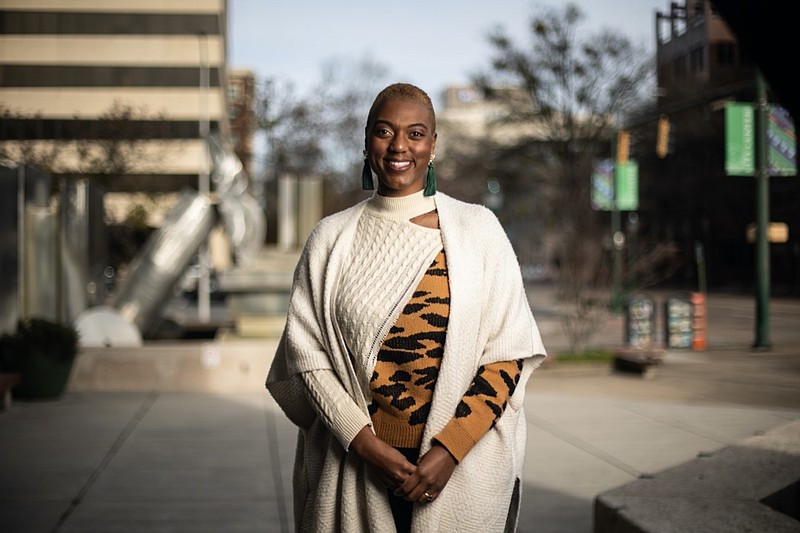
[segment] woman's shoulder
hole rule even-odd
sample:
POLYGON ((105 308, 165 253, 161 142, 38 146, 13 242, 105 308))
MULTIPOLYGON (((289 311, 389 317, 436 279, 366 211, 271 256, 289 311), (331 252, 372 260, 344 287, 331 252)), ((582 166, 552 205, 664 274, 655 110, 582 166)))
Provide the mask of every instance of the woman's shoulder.
POLYGON ((493 231, 502 230, 502 227, 495 213, 483 205, 464 201, 442 193, 437 193, 437 207, 445 211, 445 215, 457 220, 460 226, 464 226, 472 228, 479 228, 488 231, 493 231))
POLYGON ((443 195, 439 204, 441 208, 439 213, 444 242, 449 243, 449 250, 455 253, 459 250, 469 250, 470 254, 482 257, 484 262, 495 264, 501 263, 514 256, 513 249, 507 234, 494 212, 482 205, 467 202, 443 195))

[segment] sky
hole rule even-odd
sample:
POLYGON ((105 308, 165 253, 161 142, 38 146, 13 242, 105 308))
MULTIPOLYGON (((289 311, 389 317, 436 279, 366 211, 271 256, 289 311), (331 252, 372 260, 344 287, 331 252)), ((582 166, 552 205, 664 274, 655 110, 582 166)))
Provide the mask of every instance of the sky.
MULTIPOLYGON (((518 45, 529 43, 528 23, 537 6, 546 5, 562 8, 568 2, 560 0, 433 0, 426 2, 382 2, 363 0, 228 0, 228 61, 230 69, 251 69, 260 80, 267 77, 294 84, 301 96, 307 94, 321 80, 323 65, 331 61, 356 62, 367 60, 389 68, 391 80, 414 83, 428 92, 436 105, 446 86, 468 83, 472 74, 488 66, 493 52, 485 36, 496 27, 503 27, 518 45)), ((590 33, 605 28, 622 32, 635 44, 653 50, 655 46, 655 12, 669 10, 669 0, 574 0, 584 16, 581 28, 590 33)))

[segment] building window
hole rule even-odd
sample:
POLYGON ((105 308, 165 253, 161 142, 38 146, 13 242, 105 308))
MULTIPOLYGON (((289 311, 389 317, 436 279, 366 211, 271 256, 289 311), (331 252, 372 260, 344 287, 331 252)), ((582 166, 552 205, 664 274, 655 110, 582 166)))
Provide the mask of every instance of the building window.
POLYGON ((0 11, 0 34, 53 34, 57 35, 74 34, 94 34, 195 35, 201 32, 210 35, 219 35, 219 19, 218 15, 198 14, 143 13, 92 13, 0 11))
POLYGON ((690 53, 690 68, 692 72, 699 72, 703 71, 705 67, 704 62, 704 48, 702 45, 698 45, 691 48, 690 53))
MULTIPOLYGON (((198 87, 200 79, 199 67, 133 67, 46 65, 0 65, 0 87, 198 87)), ((219 87, 220 75, 218 68, 211 68, 209 77, 211 87, 219 87)))
MULTIPOLYGON (((198 121, 155 120, 145 119, 73 119, 45 119, 16 115, 0 121, 0 140, 51 139, 71 140, 93 138, 108 138, 107 132, 114 131, 114 138, 149 139, 195 139, 200 137, 198 121)), ((219 125, 217 121, 211 121, 211 129, 218 129, 219 125)))
POLYGON ((472 88, 464 88, 458 90, 458 98, 461 103, 471 103, 477 101, 479 98, 479 94, 477 90, 472 88))
POLYGON ((673 72, 675 80, 679 80, 685 78, 687 73, 687 56, 682 54, 674 58, 673 65, 673 72))
POLYGON ((228 93, 229 99, 233 102, 238 102, 241 96, 241 87, 239 82, 229 83, 229 89, 228 93))

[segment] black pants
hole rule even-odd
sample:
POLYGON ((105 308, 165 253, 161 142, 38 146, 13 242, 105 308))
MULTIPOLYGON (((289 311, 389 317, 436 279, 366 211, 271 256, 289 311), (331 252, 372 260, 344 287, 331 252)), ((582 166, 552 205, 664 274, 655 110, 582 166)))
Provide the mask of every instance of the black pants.
MULTIPOLYGON (((398 533, 410 533, 413 508, 415 504, 393 494, 393 490, 389 489, 387 492, 396 528, 398 533)), ((416 464, 419 456, 419 449, 413 448, 395 448, 404 455, 409 462, 416 464)))

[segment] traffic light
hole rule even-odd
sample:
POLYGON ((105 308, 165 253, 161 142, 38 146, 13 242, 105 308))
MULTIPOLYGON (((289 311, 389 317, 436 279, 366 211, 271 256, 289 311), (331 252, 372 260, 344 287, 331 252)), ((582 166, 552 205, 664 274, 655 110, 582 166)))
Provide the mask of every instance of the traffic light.
POLYGON ((617 163, 622 164, 627 163, 629 159, 630 137, 630 133, 626 130, 622 129, 618 132, 616 156, 617 163))
POLYGON ((658 121, 656 147, 656 153, 659 158, 664 158, 669 153, 670 137, 670 122, 667 116, 661 115, 658 121))

